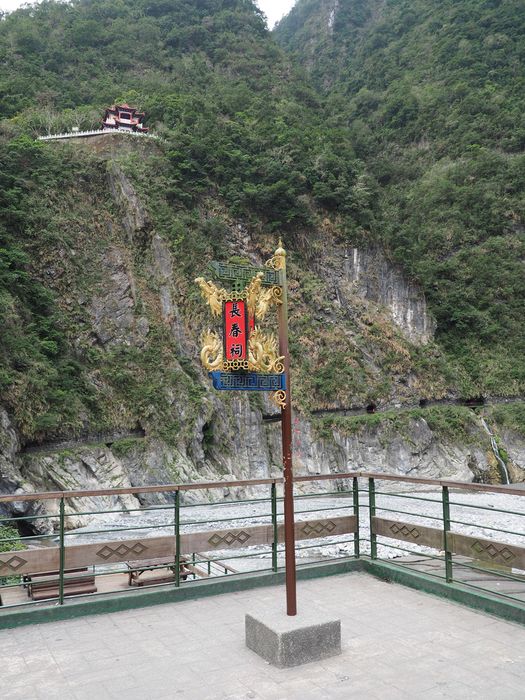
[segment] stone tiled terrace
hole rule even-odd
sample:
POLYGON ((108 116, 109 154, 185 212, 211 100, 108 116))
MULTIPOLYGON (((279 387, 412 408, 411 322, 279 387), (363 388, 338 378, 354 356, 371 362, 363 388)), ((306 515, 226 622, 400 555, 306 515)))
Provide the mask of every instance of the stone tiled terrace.
POLYGON ((386 583, 359 572, 298 583, 299 607, 315 606, 342 619, 343 652, 340 656, 294 669, 276 670, 244 646, 244 613, 278 597, 285 599, 283 587, 272 587, 123 612, 0 631, 1 698, 6 699, 60 698, 82 700, 195 698, 199 700, 233 699, 274 700, 371 699, 398 700, 448 698, 524 699, 525 695, 525 628, 395 584, 386 583))

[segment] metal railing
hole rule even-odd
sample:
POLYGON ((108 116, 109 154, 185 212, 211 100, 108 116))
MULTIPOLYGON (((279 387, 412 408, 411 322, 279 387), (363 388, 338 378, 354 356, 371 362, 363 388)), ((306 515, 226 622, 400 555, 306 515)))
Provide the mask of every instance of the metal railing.
MULTIPOLYGON (((26 502, 31 514, 0 517, 0 612, 11 608, 55 604, 102 595, 155 588, 192 586, 196 581, 283 570, 284 557, 282 479, 213 482, 96 490, 23 494, 0 496, 0 509, 26 502), (234 488, 251 491, 251 497, 232 501, 216 498, 219 491, 234 488), (129 504, 129 497, 160 501, 153 505, 129 504), (78 511, 79 501, 98 505, 78 511), (199 502, 189 496, 200 491, 199 502)), ((525 605, 525 508, 518 505, 525 492, 515 488, 360 472, 296 477, 296 550, 299 569, 321 562, 364 559, 384 562, 441 580, 446 584, 458 584, 525 605)))
POLYGON ((116 134, 124 134, 135 137, 159 139, 158 135, 141 132, 136 132, 124 129, 97 129, 99 130, 76 131, 53 134, 38 137, 38 140, 44 141, 49 140, 55 140, 71 138, 86 137, 99 135, 116 134))
POLYGON ((459 584, 475 591, 494 595, 525 606, 525 505, 523 489, 448 481, 416 479, 379 474, 369 474, 367 486, 363 489, 368 498, 367 508, 369 513, 367 537, 363 538, 368 542, 371 560, 387 560, 396 566, 423 574, 450 584, 459 584), (412 483, 425 488, 424 492, 391 490, 382 490, 381 486, 394 482, 412 483), (508 501, 515 505, 509 508, 508 501))

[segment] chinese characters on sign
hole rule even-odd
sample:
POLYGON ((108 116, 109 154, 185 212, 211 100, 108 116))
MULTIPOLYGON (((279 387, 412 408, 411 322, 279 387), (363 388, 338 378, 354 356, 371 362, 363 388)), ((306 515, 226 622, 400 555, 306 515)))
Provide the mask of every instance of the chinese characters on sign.
POLYGON ((233 301, 225 301, 223 307, 224 335, 224 357, 226 361, 244 361, 248 359, 248 328, 246 303, 243 299, 233 301))

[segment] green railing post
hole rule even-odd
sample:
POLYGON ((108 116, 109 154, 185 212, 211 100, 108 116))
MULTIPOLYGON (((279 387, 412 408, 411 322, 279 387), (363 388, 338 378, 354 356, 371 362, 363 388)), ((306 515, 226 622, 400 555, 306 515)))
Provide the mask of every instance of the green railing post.
POLYGON ((354 554, 356 558, 360 558, 360 544, 359 521, 359 501, 358 482, 358 478, 354 476, 353 481, 353 511, 356 521, 356 528, 354 534, 354 554))
POLYGON ((63 496, 60 501, 59 512, 59 525, 60 529, 59 536, 59 605, 64 605, 64 585, 65 563, 65 539, 64 535, 65 527, 65 504, 63 496))
POLYGON ((276 486, 275 481, 271 486, 271 495, 272 517, 273 532, 272 553, 272 568, 273 572, 277 572, 278 568, 278 557, 277 559, 278 551, 278 537, 277 514, 277 497, 276 486))
POLYGON ((370 532, 371 554, 372 559, 377 559, 377 536, 374 532, 373 522, 376 512, 376 505, 375 482, 374 478, 369 478, 369 500, 370 532))
POLYGON ((175 502, 174 506, 175 510, 174 524, 175 530, 175 564, 176 568, 175 573, 175 583, 176 587, 180 587, 180 492, 178 489, 175 493, 175 502))
POLYGON ((450 517, 450 511, 449 490, 447 486, 442 486, 442 493, 443 517, 443 534, 445 557, 445 566, 446 582, 450 584, 453 580, 453 573, 452 554, 449 548, 448 534, 451 528, 450 517))

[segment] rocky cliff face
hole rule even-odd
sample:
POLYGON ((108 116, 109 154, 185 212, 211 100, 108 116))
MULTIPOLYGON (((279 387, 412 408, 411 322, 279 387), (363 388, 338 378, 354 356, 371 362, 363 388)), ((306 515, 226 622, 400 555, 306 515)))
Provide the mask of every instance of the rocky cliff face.
POLYGON ((21 478, 16 466, 16 462, 20 449, 20 445, 17 434, 12 424, 6 411, 0 407, 0 491, 6 493, 13 493, 21 484, 21 478))
POLYGON ((394 323, 408 340, 417 345, 424 345, 433 339, 436 325, 428 309, 423 292, 417 285, 406 278, 398 267, 388 261, 380 249, 360 249, 355 247, 339 246, 333 248, 328 256, 319 263, 324 278, 330 279, 340 302, 346 306, 350 306, 360 299, 375 303, 386 310, 394 323))
MULTIPOLYGON (((4 445, 11 444, 2 455, 1 483, 3 492, 112 488, 183 482, 234 480, 279 476, 281 472, 280 443, 280 424, 263 424, 261 409, 252 409, 247 398, 233 400, 227 419, 218 414, 206 424, 197 423, 191 440, 185 445, 175 447, 161 440, 150 438, 119 441, 112 446, 85 446, 67 450, 18 454, 14 433, 4 415, 0 437, 4 445)), ((489 482, 497 480, 490 449, 481 427, 478 433, 474 430, 467 444, 447 439, 432 430, 424 418, 409 419, 401 432, 389 419, 369 426, 366 422, 351 434, 337 428, 320 431, 313 422, 296 413, 293 430, 295 471, 299 474, 313 475, 362 470, 431 478, 489 482)), ((86 511, 136 508, 140 505, 171 501, 170 494, 144 494, 137 496, 119 496, 89 497, 67 501, 68 527, 77 527, 88 523, 89 517, 76 515, 86 511)), ((202 492, 187 494, 186 501, 250 496, 244 488, 226 488, 210 493, 202 492)), ((35 512, 55 515, 58 511, 58 502, 48 501, 35 512)), ((333 489, 333 485, 306 484, 299 487, 299 491, 333 489)), ((33 514, 35 510, 21 503, 16 509, 7 508, 8 513, 33 514)), ((515 465, 525 469, 525 451, 512 453, 515 465)), ((43 531, 54 522, 36 521, 36 528, 43 531)))
MULTIPOLYGON (((10 420, 6 411, 0 405, 0 493, 13 494, 17 495, 35 490, 32 483, 24 478, 20 470, 20 443, 15 429, 10 420)), ((45 512, 45 506, 37 502, 14 502, 4 504, 0 502, 0 515, 6 515, 14 517, 29 516, 36 518, 45 512)), ((31 524, 38 532, 46 532, 51 530, 51 523, 44 519, 34 519, 31 524)))
POLYGON ((519 434, 515 431, 503 428, 499 433, 502 444, 508 455, 509 460, 507 465, 512 482, 521 482, 525 481, 525 437, 519 434))
POLYGON ((436 325, 428 310, 423 292, 419 287, 405 278, 400 269, 388 262, 380 250, 360 250, 356 248, 351 248, 345 252, 342 280, 352 285, 357 295, 387 307, 395 324, 399 327, 408 339, 415 343, 426 344, 433 338, 436 325))
POLYGON ((442 478, 465 481, 472 481, 474 477, 489 470, 488 452, 481 439, 467 445, 444 439, 431 430, 424 418, 416 418, 408 421, 406 426, 400 433, 388 419, 378 425, 367 426, 366 422, 354 433, 349 435, 336 429, 321 439, 314 436, 309 424, 305 422, 296 434, 296 462, 308 474, 358 470, 389 473, 435 479, 442 478))

